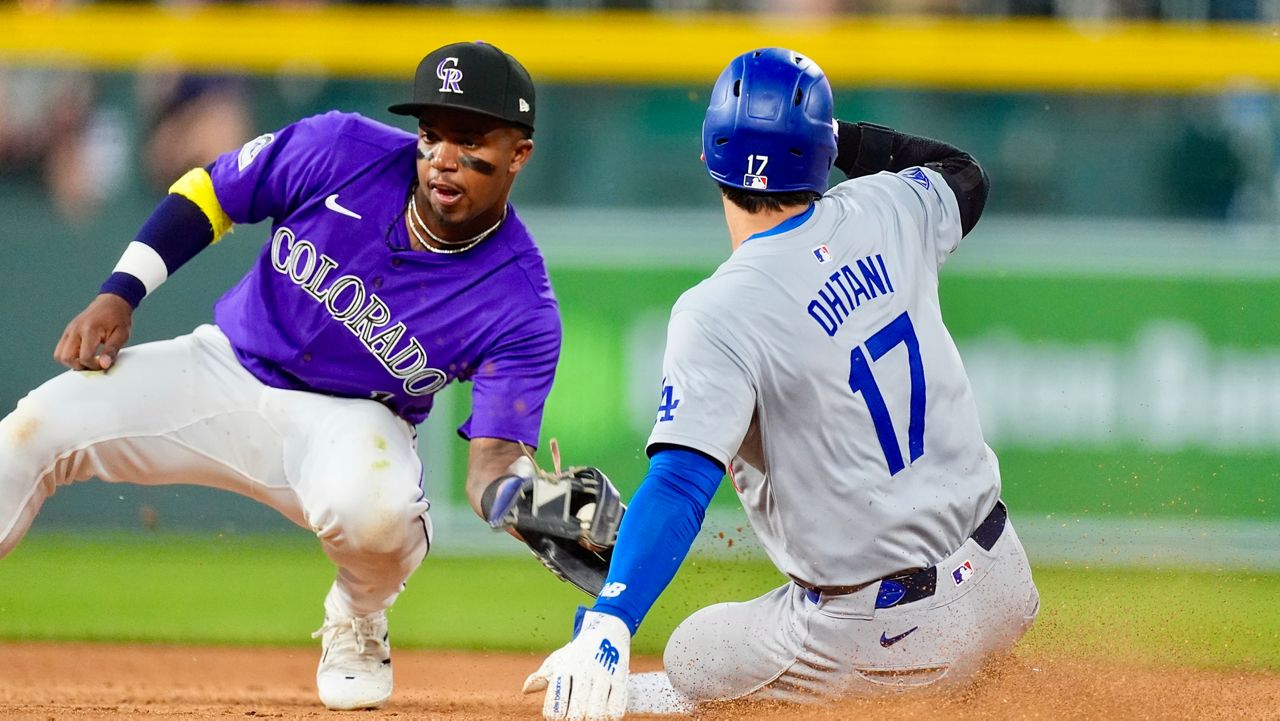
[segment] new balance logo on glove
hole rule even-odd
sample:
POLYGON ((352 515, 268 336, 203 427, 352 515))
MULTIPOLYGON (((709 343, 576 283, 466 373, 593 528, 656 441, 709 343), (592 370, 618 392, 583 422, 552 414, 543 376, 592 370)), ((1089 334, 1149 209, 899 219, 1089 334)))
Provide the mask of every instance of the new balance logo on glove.
POLYGON ((565 719, 591 719, 595 721, 618 721, 626 712, 631 632, 629 626, 617 616, 581 608, 574 639, 550 655, 537 670, 526 679, 522 691, 527 694, 545 690, 543 701, 543 718, 554 721, 565 719))
POLYGON ((620 658, 620 651, 607 639, 603 639, 595 656, 596 660, 607 670, 613 675, 616 665, 620 658))

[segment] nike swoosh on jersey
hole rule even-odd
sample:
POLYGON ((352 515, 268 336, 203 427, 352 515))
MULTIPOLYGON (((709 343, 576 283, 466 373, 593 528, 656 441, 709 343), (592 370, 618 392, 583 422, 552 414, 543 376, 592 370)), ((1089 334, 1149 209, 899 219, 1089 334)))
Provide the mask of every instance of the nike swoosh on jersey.
POLYGON ((358 220, 362 219, 362 216, 338 204, 337 200, 339 194, 334 194, 327 196, 324 202, 326 208, 330 210, 358 220))
POLYGON ((892 637, 887 637, 886 633, 882 631, 882 635, 880 641, 881 646, 887 648, 897 643, 918 629, 918 626, 910 629, 902 633, 892 637))

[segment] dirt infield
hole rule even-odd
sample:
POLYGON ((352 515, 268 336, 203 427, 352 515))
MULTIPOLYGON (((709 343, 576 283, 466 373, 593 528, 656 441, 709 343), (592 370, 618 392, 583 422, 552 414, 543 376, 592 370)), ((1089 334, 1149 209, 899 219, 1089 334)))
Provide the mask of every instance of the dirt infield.
MULTIPOLYGON (((379 712, 326 712, 314 698, 313 677, 316 652, 312 649, 262 649, 66 644, 0 644, 0 719, 209 718, 337 718, 343 715, 367 719, 537 719, 541 700, 517 694, 521 679, 541 661, 540 655, 396 650, 397 693, 392 702, 379 712)), ((1280 674, 1188 670, 1183 668, 1138 668, 1066 658, 1022 655, 960 697, 910 697, 841 703, 826 707, 721 707, 702 710, 697 717, 716 721, 782 719, 983 719, 1280 719, 1280 674)), ((658 667, 655 659, 638 659, 632 666, 640 671, 658 667)))

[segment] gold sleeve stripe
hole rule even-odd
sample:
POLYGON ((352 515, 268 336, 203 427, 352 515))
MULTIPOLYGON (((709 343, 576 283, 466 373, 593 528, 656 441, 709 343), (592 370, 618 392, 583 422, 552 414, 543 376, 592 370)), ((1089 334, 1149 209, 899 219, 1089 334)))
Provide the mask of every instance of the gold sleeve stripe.
POLYGON ((209 220, 213 231, 212 243, 217 243, 225 233, 231 230, 233 223, 222 208, 216 196, 210 174, 203 168, 194 168, 177 180, 169 189, 170 193, 182 195, 197 205, 209 220))

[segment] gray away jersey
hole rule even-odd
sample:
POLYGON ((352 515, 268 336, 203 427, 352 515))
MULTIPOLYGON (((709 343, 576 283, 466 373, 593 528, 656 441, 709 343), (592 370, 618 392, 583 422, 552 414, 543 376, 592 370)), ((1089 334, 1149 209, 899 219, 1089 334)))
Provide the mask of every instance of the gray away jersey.
POLYGON ((677 444, 702 451, 726 464, 752 526, 775 565, 791 577, 815 586, 858 585, 901 571, 933 565, 960 546, 994 504, 1001 490, 997 459, 984 442, 972 390, 953 341, 943 322, 937 290, 938 270, 962 238, 955 195, 938 172, 923 167, 849 180, 829 190, 805 215, 745 242, 712 276, 685 293, 673 307, 668 332, 661 403, 649 444, 677 444))

